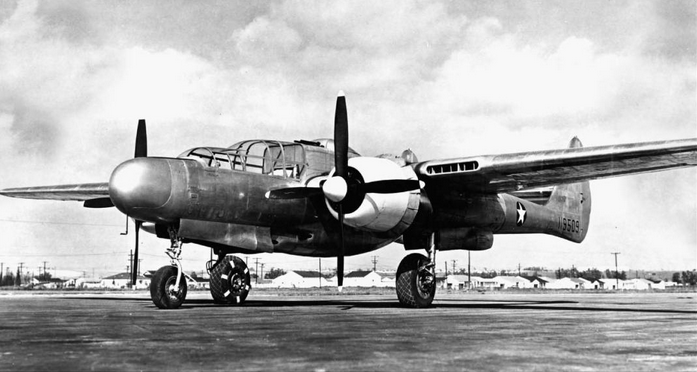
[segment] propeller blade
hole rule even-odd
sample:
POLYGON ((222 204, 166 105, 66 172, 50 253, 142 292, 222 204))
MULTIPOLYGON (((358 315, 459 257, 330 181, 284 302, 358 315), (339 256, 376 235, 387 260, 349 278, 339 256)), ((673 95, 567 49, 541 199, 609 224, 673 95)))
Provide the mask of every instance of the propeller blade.
POLYGON ((313 187, 290 187, 281 189, 271 190, 266 193, 266 197, 269 199, 277 199, 281 200, 292 199, 307 198, 315 196, 319 196, 323 195, 321 188, 313 187))
POLYGON ((337 282, 339 291, 341 291, 343 286, 344 268, 344 257, 345 253, 344 236, 344 219, 343 208, 341 204, 339 204, 339 209, 338 214, 340 227, 339 232, 339 253, 337 257, 337 282))
POLYGON ((335 176, 346 178, 348 174, 348 146, 349 140, 347 114, 346 101, 343 91, 340 91, 337 99, 335 115, 334 140, 335 162, 335 176))
POLYGON ((420 189, 420 181, 416 180, 401 180, 395 179, 393 180, 387 180, 375 181, 356 185, 357 188, 364 193, 378 193, 383 194, 398 193, 420 189))
POLYGON ((135 152, 134 157, 136 158, 143 157, 147 157, 147 137, 146 124, 144 119, 140 119, 138 123, 137 133, 136 135, 135 152))
POLYGON ((133 259, 132 270, 132 285, 134 286, 136 285, 138 270, 138 266, 139 236, 139 232, 143 221, 135 220, 135 247, 133 259))

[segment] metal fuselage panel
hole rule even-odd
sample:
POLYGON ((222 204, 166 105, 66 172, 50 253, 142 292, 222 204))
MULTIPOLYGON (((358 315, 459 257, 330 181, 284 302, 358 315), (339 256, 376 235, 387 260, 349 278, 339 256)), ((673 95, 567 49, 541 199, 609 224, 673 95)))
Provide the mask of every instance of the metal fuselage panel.
POLYGON ((499 234, 522 234, 539 233, 552 235, 576 242, 581 242, 587 234, 591 208, 590 190, 587 182, 555 187, 547 202, 543 204, 504 193, 495 195, 483 194, 442 193, 435 192, 430 193, 434 209, 434 225, 441 229, 472 228, 499 234))
MULTIPOLYGON (((195 160, 172 158, 148 158, 148 160, 166 162, 171 172, 171 193, 167 202, 157 208, 137 210, 137 215, 131 212, 131 217, 160 224, 180 226, 180 235, 183 239, 230 252, 277 252, 313 256, 336 256, 336 238, 333 233, 338 232, 339 224, 329 213, 322 198, 275 200, 266 198, 266 194, 270 189, 304 186, 300 180, 265 174, 260 174, 205 166, 195 160)), ((347 256, 371 251, 390 243, 393 239, 379 238, 367 232, 344 226, 347 256)))

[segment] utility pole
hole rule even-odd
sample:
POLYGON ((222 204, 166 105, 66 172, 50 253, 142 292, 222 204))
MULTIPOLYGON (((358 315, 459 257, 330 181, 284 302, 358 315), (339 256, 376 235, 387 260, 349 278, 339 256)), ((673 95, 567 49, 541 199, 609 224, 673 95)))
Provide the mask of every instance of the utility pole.
POLYGON ((131 278, 132 276, 132 271, 135 266, 134 267, 133 256, 133 252, 134 251, 130 250, 129 257, 129 265, 130 269, 126 271, 130 274, 131 278))
POLYGON ((46 279, 46 265, 48 261, 43 261, 43 275, 45 281, 46 279))
POLYGON ((24 262, 20 262, 19 265, 19 284, 21 287, 22 281, 22 273, 24 262))
POLYGON ((447 278, 448 272, 447 259, 445 262, 445 274, 447 278))
POLYGON ((470 289, 472 288, 471 275, 471 265, 470 267, 471 261, 471 252, 472 251, 468 250, 468 288, 470 289))
POLYGON ((373 269, 374 273, 376 271, 376 267, 378 256, 372 256, 373 269))
POLYGON ((254 258, 255 262, 255 274, 256 276, 255 283, 258 284, 258 281, 259 277, 258 272, 259 258, 254 258))
POLYGON ((322 275, 321 262, 321 258, 318 258, 319 271, 318 272, 319 287, 321 290, 322 286, 322 281, 321 283, 322 275))
POLYGON ((263 272, 265 264, 263 263, 259 264, 261 265, 261 276, 263 282, 263 272))
POLYGON ((615 257, 615 264, 616 268, 615 272, 616 280, 616 290, 619 290, 619 285, 618 270, 617 255, 621 253, 622 252, 612 252, 611 255, 612 253, 615 257))

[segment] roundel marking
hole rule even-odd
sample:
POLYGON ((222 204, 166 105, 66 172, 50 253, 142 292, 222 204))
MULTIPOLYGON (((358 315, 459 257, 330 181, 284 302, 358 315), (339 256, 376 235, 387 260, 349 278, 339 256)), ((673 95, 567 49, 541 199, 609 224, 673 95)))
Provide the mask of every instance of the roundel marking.
POLYGON ((527 212, 525 206, 520 202, 516 202, 516 212, 517 216, 516 223, 517 226, 522 226, 525 222, 527 218, 527 212))

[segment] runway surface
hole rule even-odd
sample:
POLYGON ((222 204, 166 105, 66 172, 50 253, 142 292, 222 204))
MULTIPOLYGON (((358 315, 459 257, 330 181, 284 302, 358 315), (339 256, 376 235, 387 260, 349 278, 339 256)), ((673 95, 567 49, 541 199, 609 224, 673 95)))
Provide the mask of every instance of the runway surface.
POLYGON ((697 295, 693 293, 517 294, 505 293, 438 294, 433 308, 419 310, 399 307, 395 295, 272 296, 267 294, 252 294, 242 307, 214 306, 207 292, 192 292, 180 310, 156 310, 147 293, 67 294, 33 294, 29 292, 0 292, 0 371, 29 370, 64 371, 91 370, 301 370, 305 371, 368 370, 462 370, 487 371, 552 370, 578 371, 596 370, 697 371, 697 295))

